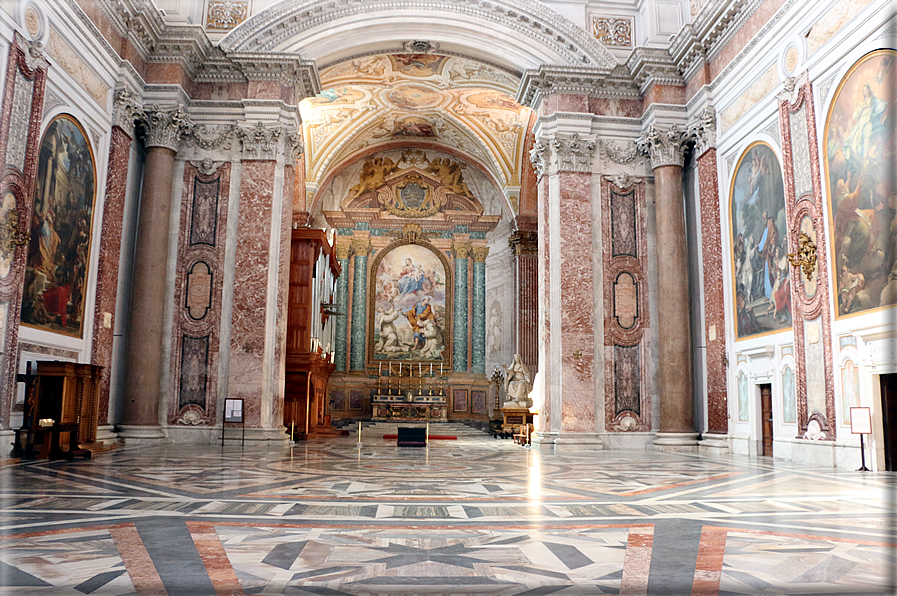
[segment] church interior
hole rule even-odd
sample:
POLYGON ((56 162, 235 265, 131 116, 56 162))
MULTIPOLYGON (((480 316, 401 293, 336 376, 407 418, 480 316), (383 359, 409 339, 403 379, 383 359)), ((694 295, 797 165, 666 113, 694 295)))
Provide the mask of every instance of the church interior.
POLYGON ((884 0, 0 0, 0 329, 0 591, 27 594, 695 594, 887 594, 897 590, 897 188, 894 123, 897 112, 897 12, 884 0))

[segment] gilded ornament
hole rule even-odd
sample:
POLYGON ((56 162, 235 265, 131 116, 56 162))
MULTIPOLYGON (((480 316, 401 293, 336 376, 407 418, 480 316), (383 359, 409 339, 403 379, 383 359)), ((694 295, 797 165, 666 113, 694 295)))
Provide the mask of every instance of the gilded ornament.
POLYGON ((808 281, 812 280, 817 261, 817 247, 806 233, 801 232, 798 238, 798 251, 787 255, 789 262, 795 267, 801 267, 803 273, 808 281))

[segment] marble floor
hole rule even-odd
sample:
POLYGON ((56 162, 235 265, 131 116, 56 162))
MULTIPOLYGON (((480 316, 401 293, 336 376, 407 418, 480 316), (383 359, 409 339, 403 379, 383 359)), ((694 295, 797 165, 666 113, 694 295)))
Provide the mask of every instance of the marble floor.
POLYGON ((12 461, 0 466, 0 590, 1 594, 186 595, 550 595, 604 594, 721 596, 755 594, 826 595, 897 594, 896 474, 808 468, 764 458, 720 457, 648 452, 539 451, 471 432, 459 434, 458 441, 435 441, 427 448, 400 448, 368 431, 360 448, 354 435, 263 450, 248 446, 166 446, 122 449, 71 462, 12 461))

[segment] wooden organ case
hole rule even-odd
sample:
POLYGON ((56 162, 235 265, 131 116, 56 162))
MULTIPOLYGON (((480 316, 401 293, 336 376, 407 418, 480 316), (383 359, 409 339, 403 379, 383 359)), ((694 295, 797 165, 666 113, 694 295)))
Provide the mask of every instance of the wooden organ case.
POLYGON ((335 305, 336 281, 340 274, 340 265, 324 230, 302 228, 292 230, 289 280, 284 411, 284 424, 287 432, 296 441, 319 435, 339 434, 332 431, 327 389, 330 377, 335 369, 333 354, 335 339, 333 319, 335 305))

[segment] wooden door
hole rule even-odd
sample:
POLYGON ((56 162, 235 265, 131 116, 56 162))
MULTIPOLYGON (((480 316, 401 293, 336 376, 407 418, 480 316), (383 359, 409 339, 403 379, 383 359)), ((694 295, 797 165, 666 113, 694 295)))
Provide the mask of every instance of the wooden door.
POLYGON ((773 456, 773 422, 772 405, 771 384, 760 385, 761 395, 761 413, 762 435, 762 456, 773 456))
POLYGON ((880 375, 884 438, 885 465, 887 471, 897 471, 897 374, 880 375))

